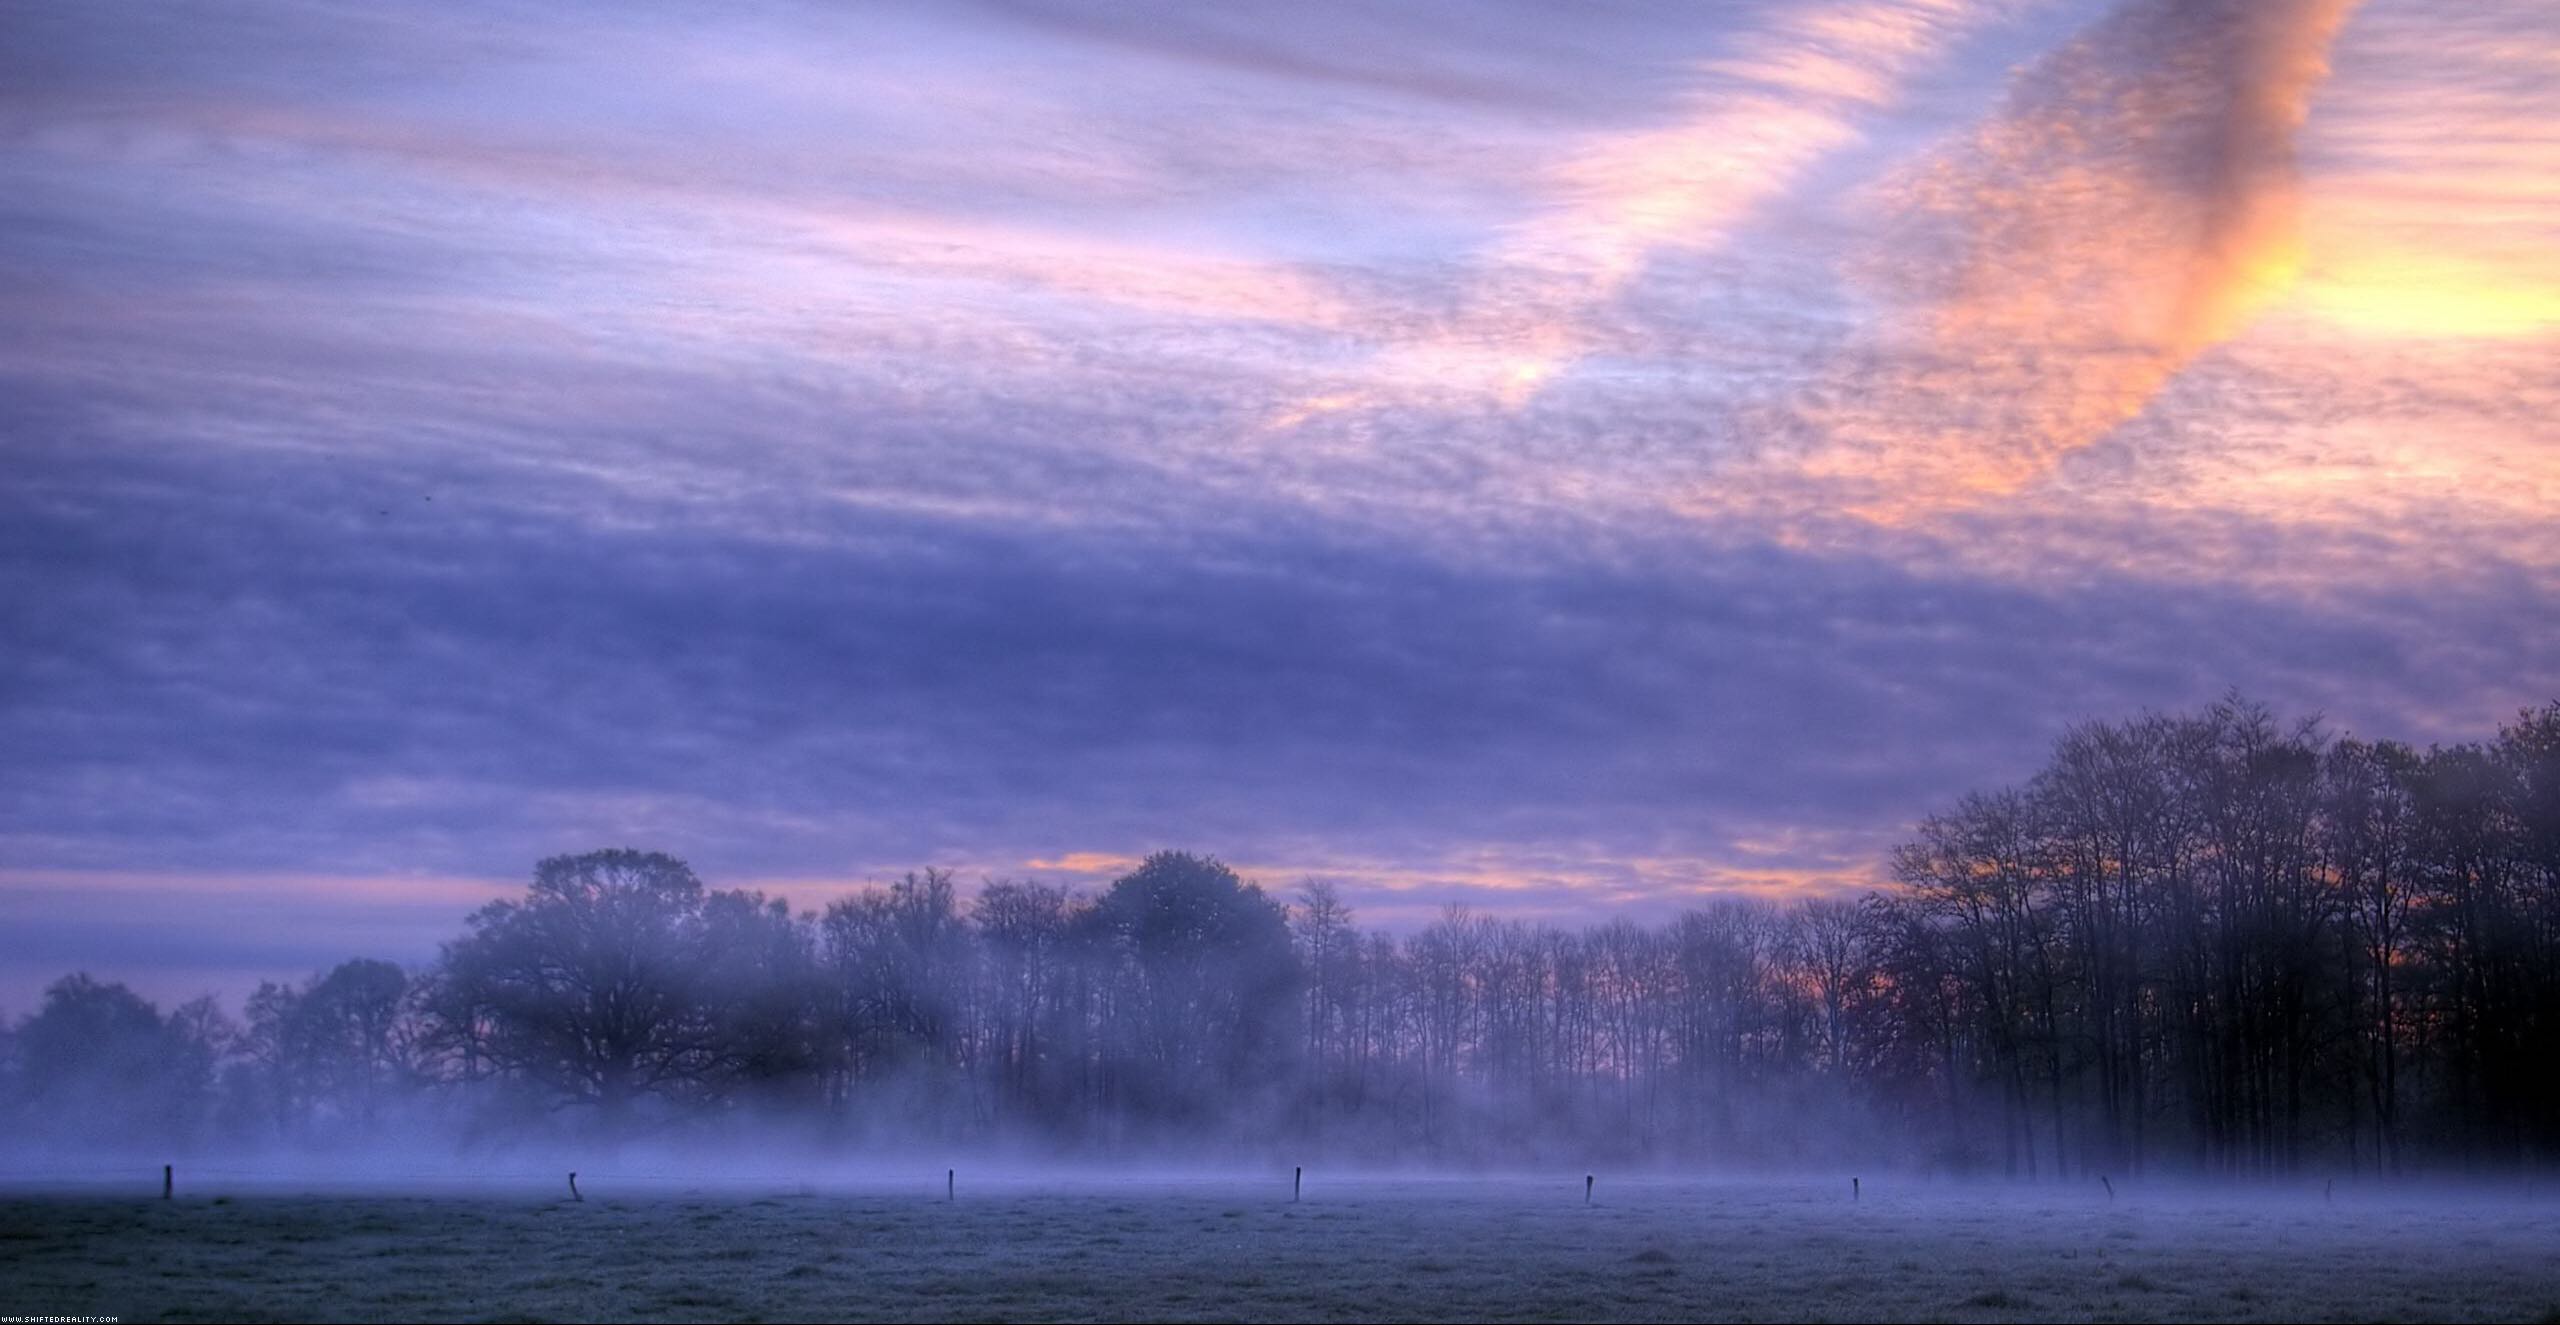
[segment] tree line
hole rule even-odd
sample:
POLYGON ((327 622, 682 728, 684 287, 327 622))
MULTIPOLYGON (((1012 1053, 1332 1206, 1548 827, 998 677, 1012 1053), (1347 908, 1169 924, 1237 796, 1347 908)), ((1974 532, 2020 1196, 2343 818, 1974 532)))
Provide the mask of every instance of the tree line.
POLYGON ((1661 924, 1540 925, 1456 908, 1405 937, 1364 930, 1330 885, 1309 882, 1284 904, 1213 858, 1163 851, 1094 896, 1039 882, 991 881, 965 899, 950 873, 928 869, 803 914, 754 891, 712 889, 667 855, 618 849, 541 861, 524 896, 484 906, 425 969, 357 959, 297 985, 262 984, 235 1018, 206 998, 164 1013, 122 986, 70 975, 0 1041, 0 1093, 22 1144, 328 1145, 431 1133, 482 1146, 541 1135, 793 1137, 815 1146, 1008 1144, 1069 1153, 1251 1149, 1438 1162, 1645 1161, 1781 1166, 1850 1161, 2032 1176, 2165 1170, 2260 1174, 2550 1165, 2560 1144, 2560 704, 2526 713, 2485 742, 2426 749, 2342 737, 2235 697, 2201 712, 2076 727, 2026 784, 1968 795, 1922 823, 1890 860, 1890 885, 1854 896, 1716 900, 1661 924))

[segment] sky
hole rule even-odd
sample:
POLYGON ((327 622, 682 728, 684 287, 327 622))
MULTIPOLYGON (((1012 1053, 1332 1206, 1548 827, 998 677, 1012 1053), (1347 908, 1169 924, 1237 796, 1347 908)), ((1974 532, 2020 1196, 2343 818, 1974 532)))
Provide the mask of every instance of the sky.
POLYGON ((775 890, 804 906, 923 866, 1097 888, 1152 849, 1213 852, 1278 894, 1333 879, 1364 923, 1409 928, 1451 904, 1561 923, 1664 916, 1713 896, 1860 888, 1922 815, 2032 771, 2069 725, 2245 694, 2362 735, 2471 740, 2560 688, 2560 9, 2536 0, 1810 0, 1180 4, 1170 0, 570 5, 0 0, 0 1008, 19 1013, 72 968, 179 998, 374 955, 416 964, 546 855, 625 845, 680 854, 712 885, 775 890))

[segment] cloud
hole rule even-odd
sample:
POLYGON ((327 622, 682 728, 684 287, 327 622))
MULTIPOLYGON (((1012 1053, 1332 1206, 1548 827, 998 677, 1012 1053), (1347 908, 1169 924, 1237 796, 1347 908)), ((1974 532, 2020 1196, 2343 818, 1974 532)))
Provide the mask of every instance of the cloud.
MULTIPOLYGON (((793 513, 777 495, 725 497, 721 524, 689 527, 682 498, 435 469, 343 468, 325 454, 154 461, 148 479, 69 452, 9 505, 22 626, 8 708, 11 855, 38 864, 411 869, 505 874, 530 857, 594 840, 662 839, 734 871, 1142 851, 1176 838, 1272 863, 1341 851, 1426 858, 1484 843, 1582 842, 1595 857, 1711 857, 1792 824, 1889 833, 1940 788, 2031 757, 2045 733, 2086 712, 2207 697, 2234 680, 2280 681, 2294 694, 2327 656, 2370 655, 2339 699, 2387 717, 2395 693, 2461 695, 2511 665, 2549 667, 2509 650, 2434 675, 2400 663, 2399 623, 2289 613, 2281 603, 2115 577, 2024 590, 1914 565, 1661 530, 1608 551, 1523 531, 1478 560, 1307 524, 1287 505, 1237 505, 1144 527, 1010 529, 915 512, 793 513), (2040 678, 2035 706, 2011 695, 2020 676, 2040 678), (751 533, 767 509, 788 538, 751 533)), ((2437 608, 2494 618, 2500 591, 2437 608)))
POLYGON ((1886 340, 1815 426, 1823 438, 1802 471, 1853 486, 1862 508, 1889 520, 2014 493, 2137 414, 2197 355, 2229 338, 2293 281, 2300 262, 2295 138, 2326 69, 2326 54, 2351 0, 2132 0, 2079 38, 2020 74, 2004 107, 1974 132, 1898 177, 1877 199, 1901 217, 1868 267, 1886 304, 1886 340))
POLYGON ((1853 0, 1777 11, 1695 66, 1666 123, 1592 136, 1553 165, 1537 209, 1474 259, 1473 291, 1449 327, 1422 339, 1388 343, 1359 372, 1355 385, 1328 389, 1284 409, 1272 426, 1287 431, 1319 415, 1368 409, 1403 398, 1489 400, 1515 410, 1592 348, 1591 322, 1664 250, 1714 248, 1831 154, 1857 141, 1859 119, 1891 106, 1902 83, 1994 10, 1970 0, 1853 0))

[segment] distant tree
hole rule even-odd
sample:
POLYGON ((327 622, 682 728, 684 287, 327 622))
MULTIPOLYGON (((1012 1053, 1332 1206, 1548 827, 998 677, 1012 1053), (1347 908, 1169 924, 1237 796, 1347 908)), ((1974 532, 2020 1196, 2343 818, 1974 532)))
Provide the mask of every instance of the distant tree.
POLYGON ((831 1042, 851 1082, 898 1080, 924 1089, 940 1103, 947 1103, 966 1050, 966 1017, 973 987, 973 944, 958 908, 954 876, 949 871, 929 869, 831 904, 818 921, 831 1042))
POLYGON ((785 900, 742 891, 713 891, 704 898, 701 935, 706 965, 701 991, 716 1057, 703 1081, 771 1108, 815 1099, 820 1088, 822 983, 810 927, 793 917, 785 900))
POLYGON ((1122 991, 1113 1020, 1116 1065, 1127 1091, 1122 1101, 1150 1111, 1194 1115, 1274 1083, 1293 1046, 1299 975, 1283 908, 1215 859, 1167 850, 1148 857, 1137 869, 1115 881, 1091 916, 1119 959, 1122 991))
POLYGON ((192 1140, 212 1118, 216 1101, 215 1092, 223 1063, 234 1053, 240 1031, 211 995, 200 995, 173 1008, 164 1021, 162 1079, 166 1124, 172 1137, 192 1140))
POLYGON ((248 1025, 240 1046, 257 1068, 252 1077, 277 1127, 296 1134, 306 1129, 318 1110, 363 1131, 377 1125, 382 1108, 413 1070, 414 1030, 408 1019, 409 977, 393 962, 355 958, 296 988, 264 981, 246 1002, 248 1025))
POLYGON ((998 880, 980 890, 970 914, 983 953, 985 1056, 998 1100, 1049 1127, 1060 1124, 1057 1112, 1073 1089, 1088 1037, 1084 1013, 1085 963, 1078 939, 1079 917, 1088 904, 1060 886, 998 880))
POLYGON ((2546 1164, 2560 1163, 2560 1017, 2560 701, 2523 712, 2499 733, 2492 750, 2506 773, 2506 794, 2501 816, 2512 824, 2511 849, 2517 860, 2514 896, 2515 952, 2510 1074, 2503 1085, 2521 1156, 2546 1164))
POLYGON ((1343 1024, 1352 961, 1356 960, 1359 936, 1349 908, 1341 901, 1337 887, 1327 880, 1310 880, 1302 889, 1300 903, 1289 916, 1305 987, 1304 1021, 1306 1062, 1320 1085, 1339 1068, 1340 1046, 1347 1037, 1343 1024))
POLYGON ((713 1079, 725 1062, 710 1005, 714 962, 704 923, 705 889, 688 865, 672 856, 629 850, 606 850, 540 861, 525 898, 491 903, 469 917, 469 933, 444 949, 440 1007, 476 1017, 478 1026, 447 1029, 448 1040, 461 1033, 497 1069, 528 1083, 555 1103, 590 1106, 608 1130, 627 1126, 641 1101, 686 1098, 713 1079))
POLYGON ((1815 1063, 1824 1070, 1847 1078, 1862 1075, 1861 1048, 1866 1039, 1858 1033, 1878 981, 1871 924, 1859 902, 1843 898, 1813 898, 1794 911, 1786 935, 1786 954, 1801 976, 1812 999, 1817 1018, 1815 1063))
POLYGON ((20 1027, 17 1036, 19 1104, 36 1130, 60 1140, 93 1145, 186 1139, 207 1115, 215 1066, 227 1046, 229 1027, 210 999, 194 1000, 164 1020, 155 1007, 119 983, 102 983, 84 973, 63 977, 48 988, 42 1007, 20 1027))
POLYGON ((2420 896, 2414 856, 2416 808, 2410 794, 2420 756, 2398 743, 2345 740, 2334 747, 2325 769, 2324 847, 2341 899, 2347 929, 2340 970, 2346 983, 2346 1013, 2359 1049, 2346 1105, 2350 1159, 2355 1157, 2363 1125, 2373 1129, 2373 1159, 2390 1172, 2402 1167, 2402 1053, 2411 1000, 2404 976, 2411 942, 2412 908, 2420 896))
POLYGON ((2039 1165, 2036 1120, 2039 1087, 2050 1087, 2051 983, 2055 905, 2044 884, 2047 855, 2036 805, 2019 791, 1967 794, 1953 810, 1924 820, 1917 839, 1896 851, 1894 876, 1931 923, 1943 927, 1948 940, 1943 952, 1967 988, 1973 1042, 1980 1046, 1981 1069, 2001 1087, 2003 1163, 2008 1173, 2035 1176, 2039 1165))

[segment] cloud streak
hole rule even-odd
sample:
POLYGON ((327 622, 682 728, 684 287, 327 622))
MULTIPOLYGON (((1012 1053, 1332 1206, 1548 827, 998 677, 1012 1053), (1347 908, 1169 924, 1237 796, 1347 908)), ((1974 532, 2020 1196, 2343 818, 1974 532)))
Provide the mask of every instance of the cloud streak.
POLYGON ((1984 19, 1989 7, 1970 0, 1855 0, 1777 11, 1759 28, 1736 35, 1728 50, 1699 62, 1667 123, 1580 142, 1550 169, 1542 203, 1472 262, 1471 290, 1451 326, 1422 339, 1386 344, 1358 372, 1362 384, 1327 391, 1290 406, 1273 423, 1285 431, 1319 415, 1367 409, 1419 396, 1516 409, 1593 347, 1591 321, 1666 249, 1714 249, 1831 154, 1857 141, 1859 118, 1890 107, 1902 83, 1984 19))

